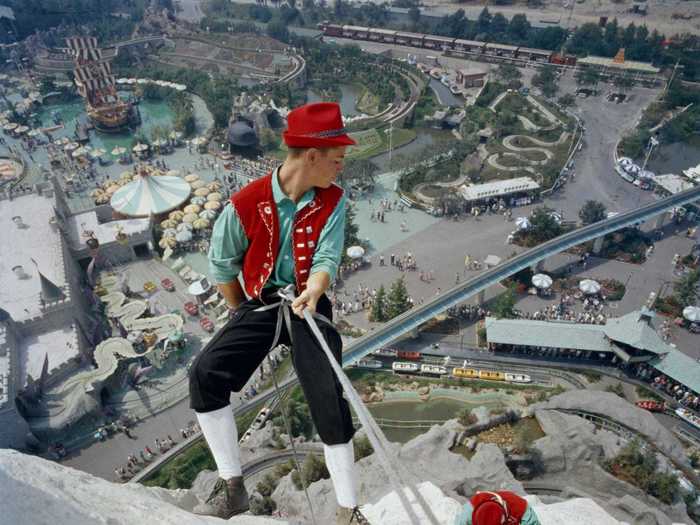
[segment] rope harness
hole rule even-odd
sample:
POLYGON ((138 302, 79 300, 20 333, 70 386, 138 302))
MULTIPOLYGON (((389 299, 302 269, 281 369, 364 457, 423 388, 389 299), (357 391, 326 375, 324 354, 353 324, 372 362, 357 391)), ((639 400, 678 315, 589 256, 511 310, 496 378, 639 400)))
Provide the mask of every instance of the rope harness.
MULTIPOLYGON (((374 419, 363 403, 359 395, 335 358, 318 326, 316 320, 332 325, 331 321, 321 314, 304 309, 303 316, 326 356, 345 393, 347 400, 357 415, 377 456, 378 459, 389 479, 391 486, 399 497, 412 525, 422 525, 407 497, 403 487, 407 487, 413 494, 431 524, 438 525, 438 521, 422 495, 416 488, 402 480, 408 478, 403 465, 392 456, 389 443, 374 419)), ((295 298, 295 287, 291 284, 278 290, 280 301, 258 308, 253 311, 265 311, 278 308, 276 328, 270 351, 276 347, 280 336, 283 319, 287 328, 292 346, 291 305, 295 298)), ((301 476, 301 471, 297 459, 297 454, 291 432, 291 426, 287 417, 286 402, 283 403, 276 376, 272 374, 277 395, 281 402, 281 411, 293 450, 295 466, 301 476)), ((304 491, 311 514, 312 522, 316 525, 312 504, 305 483, 304 491)))

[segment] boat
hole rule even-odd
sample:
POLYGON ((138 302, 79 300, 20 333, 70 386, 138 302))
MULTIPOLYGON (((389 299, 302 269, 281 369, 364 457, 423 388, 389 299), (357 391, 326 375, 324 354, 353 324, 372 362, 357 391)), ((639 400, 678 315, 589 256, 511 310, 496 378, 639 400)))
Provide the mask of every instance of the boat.
POLYGON ((665 408, 665 403, 661 401, 649 400, 640 400, 635 403, 637 407, 653 412, 664 412, 665 408))
POLYGON ((420 367, 417 363, 413 363, 396 361, 392 365, 392 370, 396 373, 415 373, 419 371, 420 367))
POLYGON ((98 46, 96 37, 70 37, 65 40, 69 50, 74 60, 74 81, 79 94, 85 100, 86 110, 89 120, 97 131, 108 133, 120 133, 135 125, 140 124, 139 114, 132 102, 123 100, 117 92, 115 78, 112 73, 110 60, 104 57, 102 51, 98 46))

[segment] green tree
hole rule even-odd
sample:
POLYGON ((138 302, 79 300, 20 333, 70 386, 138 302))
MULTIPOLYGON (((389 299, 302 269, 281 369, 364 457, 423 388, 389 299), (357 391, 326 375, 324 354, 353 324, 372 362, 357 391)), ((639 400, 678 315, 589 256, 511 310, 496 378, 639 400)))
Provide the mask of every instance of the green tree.
POLYGON ((572 94, 568 93, 564 95, 560 97, 559 96, 558 102, 562 107, 567 108, 575 105, 576 103, 576 97, 572 94))
POLYGON ((580 85, 588 86, 592 86, 593 90, 596 90, 597 86, 600 81, 600 73, 597 69, 588 67, 581 69, 577 70, 575 74, 575 78, 576 82, 580 85))
POLYGON ((515 302, 515 288, 512 284, 508 289, 497 297, 493 304, 491 310, 494 316, 500 319, 505 318, 507 319, 516 317, 514 310, 515 302))
POLYGON ((532 83, 541 89, 545 97, 550 98, 554 96, 558 89, 558 81, 555 68, 551 66, 541 68, 537 74, 533 76, 532 83))
POLYGON ((473 414, 471 408, 463 408, 457 413, 457 418, 460 424, 466 427, 470 426, 476 423, 478 420, 477 415, 473 414))
POLYGON ((532 214, 530 218, 530 226, 526 231, 526 235, 531 239, 532 245, 540 244, 556 237, 562 233, 562 228, 558 221, 554 218, 549 210, 545 208, 537 208, 532 214))
POLYGON ((504 83, 508 84, 516 80, 520 80, 522 74, 518 68, 510 64, 502 64, 497 67, 496 73, 496 77, 503 81, 504 83))
POLYGON ((267 26, 267 35, 273 38, 282 42, 289 43, 290 35, 289 31, 284 23, 280 21, 270 21, 267 26))
POLYGON ((634 85, 634 79, 633 75, 629 73, 624 74, 615 76, 613 80, 614 85, 620 92, 625 93, 634 85))
POLYGON ((392 284, 388 295, 386 312, 388 319, 392 319, 410 309, 411 305, 408 299, 408 294, 403 276, 401 276, 392 284))
POLYGON ((324 460, 314 454, 308 454, 301 467, 302 470, 301 475, 295 470, 292 475, 292 481, 296 488, 300 490, 321 479, 328 479, 330 476, 326 466, 324 460))
POLYGON ((343 265, 349 263, 351 259, 347 255, 347 248, 362 244, 358 234, 359 232, 359 227, 355 222, 356 212, 354 206, 348 201, 346 208, 346 213, 344 229, 344 241, 342 261, 343 265))
MULTIPOLYGON (((310 440, 313 430, 313 424, 307 403, 299 400, 291 396, 287 403, 287 416, 293 437, 303 436, 310 440)), ((287 431, 282 415, 281 414, 273 418, 273 423, 281 432, 286 433, 287 431)))
POLYGON ((698 297, 698 283, 700 280, 700 270, 696 269, 686 274, 678 281, 674 285, 674 295, 683 308, 695 304, 698 297))
POLYGON ((593 200, 587 200, 579 211, 579 216, 585 226, 586 225, 592 224, 606 219, 607 215, 607 211, 605 206, 601 202, 593 200))
POLYGON ((279 145, 279 139, 272 129, 268 128, 262 128, 259 139, 260 147, 265 151, 271 151, 277 149, 279 145))
POLYGON ((378 291, 371 309, 370 316, 370 321, 377 322, 384 322, 388 320, 387 311, 387 299, 385 290, 383 285, 381 285, 378 291))
POLYGON ((256 486, 256 491, 262 496, 271 496, 275 489, 277 485, 278 478, 276 478, 271 474, 267 473, 264 477, 256 486))
POLYGON ((269 496, 264 496, 260 498, 254 496, 250 498, 250 510, 251 514, 256 515, 272 515, 277 508, 276 502, 269 496))

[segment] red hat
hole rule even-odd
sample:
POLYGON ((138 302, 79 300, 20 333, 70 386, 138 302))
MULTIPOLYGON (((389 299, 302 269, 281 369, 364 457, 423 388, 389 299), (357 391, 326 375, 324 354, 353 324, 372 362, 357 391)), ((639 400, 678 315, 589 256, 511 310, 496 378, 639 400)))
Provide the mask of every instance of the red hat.
POLYGON ((347 131, 343 124, 339 103, 329 102, 307 104, 290 111, 287 117, 288 128, 283 133, 283 140, 288 147, 303 148, 319 148, 356 145, 355 141, 347 135, 347 131))
POLYGON ((482 503, 474 509, 472 516, 472 525, 501 525, 506 523, 506 516, 504 508, 495 501, 487 501, 482 503))

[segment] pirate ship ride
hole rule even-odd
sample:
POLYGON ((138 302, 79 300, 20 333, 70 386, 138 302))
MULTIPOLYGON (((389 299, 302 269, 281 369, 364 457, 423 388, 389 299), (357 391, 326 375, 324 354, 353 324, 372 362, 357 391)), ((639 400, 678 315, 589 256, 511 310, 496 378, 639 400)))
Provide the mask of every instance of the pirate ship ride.
POLYGON ((65 39, 74 61, 74 79, 78 92, 85 100, 87 113, 90 121, 96 130, 107 133, 116 133, 125 131, 128 127, 138 125, 140 120, 139 114, 133 103, 121 99, 116 89, 115 78, 112 73, 110 59, 106 58, 98 46, 96 37, 74 37, 65 39))

